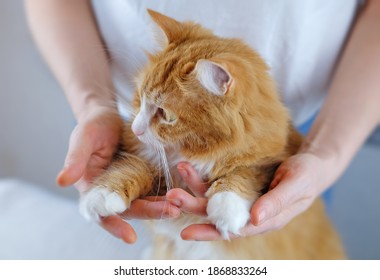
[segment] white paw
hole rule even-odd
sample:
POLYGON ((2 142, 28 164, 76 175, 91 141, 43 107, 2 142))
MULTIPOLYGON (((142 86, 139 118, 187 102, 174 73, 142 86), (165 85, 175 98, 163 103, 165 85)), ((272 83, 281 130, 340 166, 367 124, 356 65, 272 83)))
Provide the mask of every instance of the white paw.
POLYGON ((231 192, 221 192, 213 195, 209 200, 207 208, 207 212, 209 220, 214 224, 224 239, 229 239, 229 233, 232 233, 236 235, 240 235, 240 230, 246 225, 250 218, 250 210, 252 205, 252 201, 242 198, 235 193, 231 192))
POLYGON ((95 221, 99 221, 99 217, 104 217, 114 215, 118 213, 124 212, 128 207, 122 198, 115 192, 111 192, 106 188, 101 186, 97 186, 81 196, 79 207, 80 208, 80 212, 85 219, 95 221))

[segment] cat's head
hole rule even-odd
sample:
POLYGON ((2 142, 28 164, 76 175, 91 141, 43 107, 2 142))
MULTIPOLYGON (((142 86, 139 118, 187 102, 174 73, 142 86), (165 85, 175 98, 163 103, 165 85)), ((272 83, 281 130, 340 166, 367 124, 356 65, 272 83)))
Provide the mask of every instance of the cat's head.
POLYGON ((267 73, 267 66, 253 50, 239 40, 221 38, 197 24, 190 22, 183 23, 153 11, 149 10, 149 14, 163 32, 165 40, 163 50, 155 54, 149 54, 149 62, 137 77, 137 89, 135 95, 135 102, 137 113, 132 125, 132 130, 142 142, 159 141, 165 146, 175 145, 183 151, 187 150, 194 154, 207 153, 219 150, 227 150, 231 147, 249 145, 248 142, 273 141, 277 143, 285 142, 288 118, 286 111, 280 103, 273 84, 267 73))

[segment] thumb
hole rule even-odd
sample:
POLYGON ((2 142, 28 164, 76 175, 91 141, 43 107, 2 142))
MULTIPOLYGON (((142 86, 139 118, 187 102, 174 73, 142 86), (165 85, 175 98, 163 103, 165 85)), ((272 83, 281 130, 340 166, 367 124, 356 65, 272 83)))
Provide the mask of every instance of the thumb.
POLYGON ((251 211, 251 220, 254 225, 259 225, 276 216, 282 212, 286 209, 296 200, 297 196, 297 189, 296 182, 285 177, 280 181, 276 187, 270 190, 265 194, 260 197, 254 204, 251 211))
POLYGON ((64 166, 60 173, 59 173, 57 177, 57 181, 58 185, 62 186, 66 186, 71 185, 77 182, 83 175, 87 166, 89 160, 92 154, 92 147, 90 139, 85 135, 79 132, 81 131, 74 130, 70 138, 69 146, 64 166))
POLYGON ((123 220, 121 217, 117 216, 110 216, 102 218, 101 223, 102 227, 116 237, 121 239, 125 242, 129 244, 131 244, 135 243, 137 239, 137 235, 132 226, 123 220))

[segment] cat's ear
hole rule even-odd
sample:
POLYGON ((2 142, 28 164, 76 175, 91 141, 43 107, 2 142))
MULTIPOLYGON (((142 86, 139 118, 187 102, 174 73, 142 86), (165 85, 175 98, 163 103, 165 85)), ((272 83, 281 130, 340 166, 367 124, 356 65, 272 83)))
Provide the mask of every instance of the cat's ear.
POLYGON ((148 9, 147 10, 147 11, 153 20, 160 28, 163 32, 164 33, 167 40, 167 43, 170 43, 181 37, 183 34, 184 29, 183 28, 183 24, 169 17, 152 10, 148 9))
POLYGON ((225 67, 219 64, 209 60, 199 59, 195 67, 196 76, 201 85, 210 92, 216 95, 221 96, 226 94, 229 90, 233 80, 230 74, 225 67))

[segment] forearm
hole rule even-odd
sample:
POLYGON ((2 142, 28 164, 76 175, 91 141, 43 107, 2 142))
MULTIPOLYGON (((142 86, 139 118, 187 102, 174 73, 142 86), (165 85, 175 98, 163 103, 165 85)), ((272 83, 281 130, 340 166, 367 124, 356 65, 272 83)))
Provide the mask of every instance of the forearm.
POLYGON ((67 97, 75 116, 78 119, 89 110, 96 106, 107 106, 111 108, 115 108, 114 93, 107 55, 102 43, 92 12, 90 1, 86 0, 26 0, 26 9, 31 30, 39 48, 63 89, 67 97))
POLYGON ((325 187, 332 183, 342 173, 356 152, 374 128, 379 124, 380 118, 380 35, 379 31, 380 21, 380 1, 368 1, 367 5, 361 12, 353 29, 332 81, 327 98, 309 134, 306 139, 301 151, 311 152, 328 161, 333 172, 326 178, 325 187))

